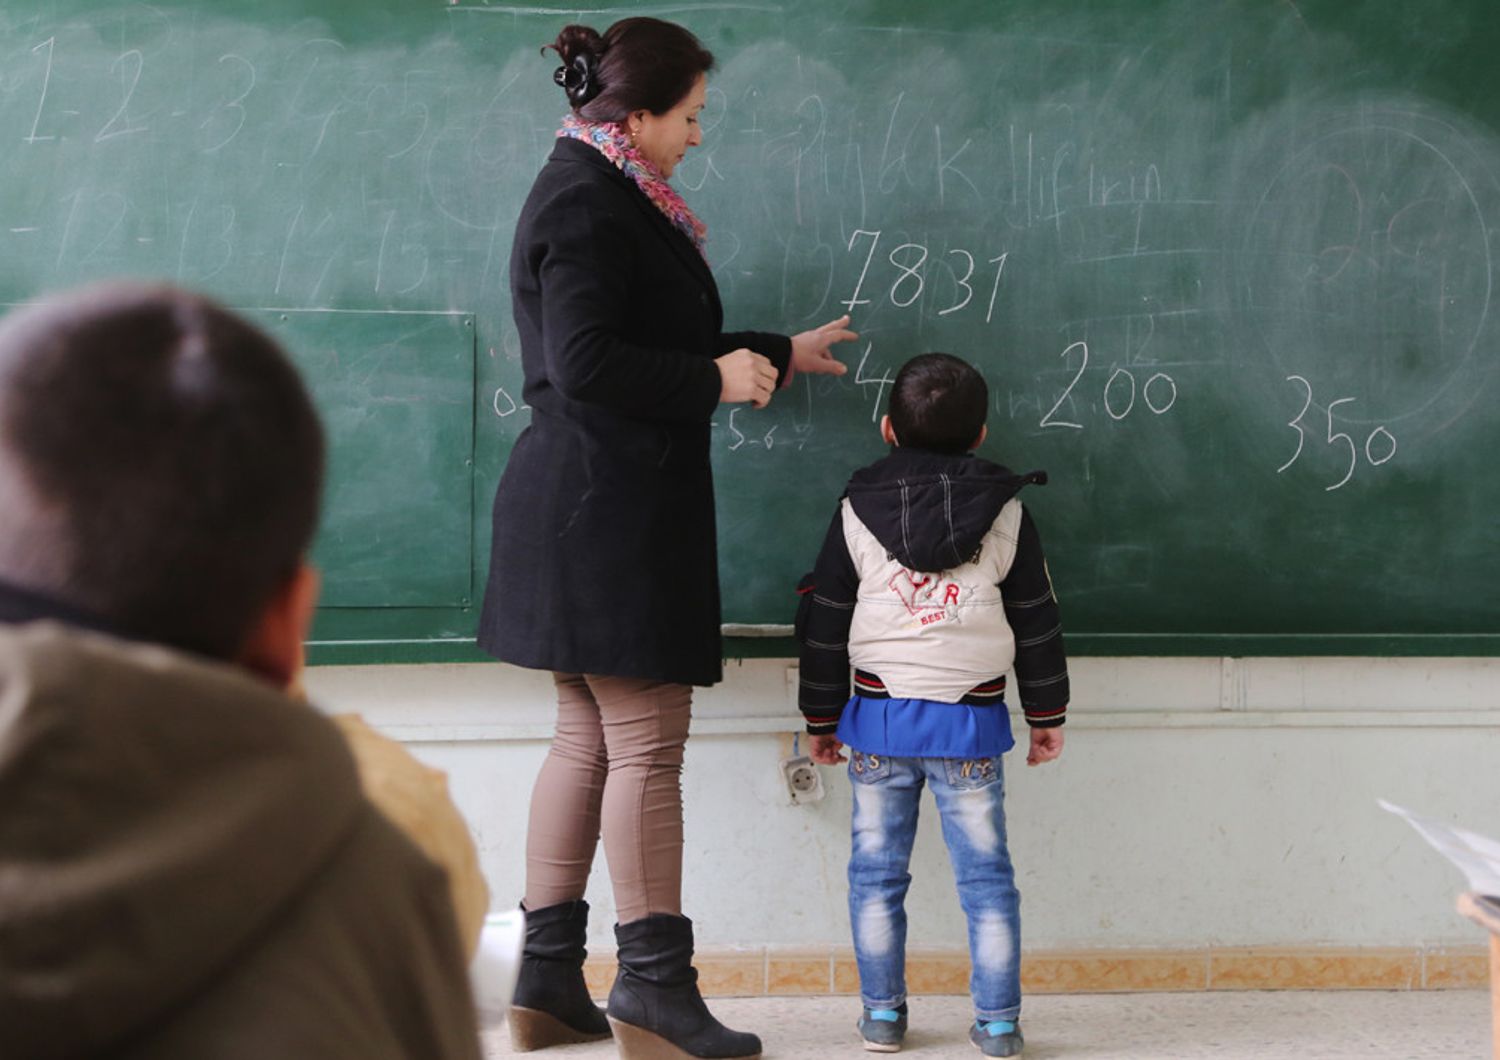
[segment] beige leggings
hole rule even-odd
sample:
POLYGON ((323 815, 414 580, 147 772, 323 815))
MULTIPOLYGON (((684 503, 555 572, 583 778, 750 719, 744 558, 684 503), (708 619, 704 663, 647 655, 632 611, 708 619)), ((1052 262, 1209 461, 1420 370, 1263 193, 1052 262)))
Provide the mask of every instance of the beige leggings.
POLYGON ((538 909, 583 897, 601 830, 620 923, 625 924, 654 913, 681 914, 683 823, 680 777, 691 709, 691 686, 638 679, 554 673, 558 699, 556 734, 532 792, 527 843, 526 907, 538 909))

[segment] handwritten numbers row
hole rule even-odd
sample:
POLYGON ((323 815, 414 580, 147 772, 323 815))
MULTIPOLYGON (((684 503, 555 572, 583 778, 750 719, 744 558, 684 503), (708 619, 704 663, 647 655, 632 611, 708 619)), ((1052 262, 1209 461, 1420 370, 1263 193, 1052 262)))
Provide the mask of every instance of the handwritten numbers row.
MULTIPOLYGON (((132 122, 127 112, 144 73, 145 61, 143 53, 135 48, 121 53, 110 66, 110 73, 120 73, 123 97, 117 108, 93 138, 93 142, 99 143, 122 136, 147 131, 147 126, 132 122)), ((23 139, 24 143, 33 144, 58 140, 56 133, 41 133, 56 55, 56 39, 54 35, 31 49, 33 55, 45 55, 41 89, 30 131, 23 139)))
MULTIPOLYGON (((1135 374, 1125 367, 1116 367, 1104 385, 1103 401, 1106 412, 1114 422, 1125 419, 1136 406, 1138 388, 1135 374)), ((1076 350, 1080 355, 1078 369, 1053 406, 1041 419, 1039 426, 1083 429, 1083 424, 1054 418, 1080 381, 1088 367, 1089 351, 1086 342, 1076 341, 1063 350, 1061 357, 1066 363, 1076 350)), ((1166 373, 1158 372, 1149 377, 1139 388, 1139 396, 1154 415, 1162 415, 1173 407, 1177 399, 1178 391, 1175 381, 1166 373)))
MULTIPOLYGON (((909 308, 922 297, 926 284, 924 270, 929 264, 931 252, 927 246, 913 242, 906 242, 894 247, 885 258, 897 272, 888 289, 888 300, 897 308, 909 308)), ((856 243, 865 238, 870 240, 855 288, 849 299, 841 302, 852 314, 857 307, 871 304, 871 297, 862 297, 883 232, 879 230, 857 230, 850 236, 847 252, 854 253, 856 243)), ((958 290, 953 304, 936 312, 938 316, 946 316, 966 308, 972 302, 975 292, 971 282, 977 267, 977 261, 972 253, 962 248, 952 248, 946 256, 962 258, 964 265, 963 275, 954 277, 958 290)), ((996 266, 993 284, 986 310, 985 323, 991 321, 1002 275, 1009 252, 988 260, 987 264, 996 266)))
MULTIPOLYGON (((1354 402, 1356 398, 1346 397, 1329 402, 1326 408, 1326 444, 1331 447, 1346 446, 1348 451, 1348 466, 1339 482, 1325 487, 1325 492, 1337 490, 1347 484, 1355 474, 1361 449, 1348 433, 1335 430, 1334 411, 1338 406, 1354 402)), ((1371 430, 1365 439, 1363 453, 1367 462, 1373 467, 1382 465, 1394 457, 1398 447, 1396 437, 1382 424, 1371 430)), ((1300 383, 1305 391, 1304 403, 1296 416, 1286 425, 1298 433, 1296 448, 1290 458, 1277 470, 1278 475, 1293 466, 1304 451, 1307 435, 1303 420, 1313 405, 1313 387, 1307 380, 1299 375, 1288 375, 1286 381, 1300 383)))
MULTIPOLYGON (((754 447, 762 447, 769 452, 776 446, 775 434, 780 424, 772 425, 761 438, 748 437, 735 423, 735 416, 743 410, 735 409, 731 410, 728 427, 734 438, 734 442, 729 447, 729 451, 735 451, 747 445, 754 447)), ((805 440, 799 440, 796 444, 799 452, 805 444, 805 440)))

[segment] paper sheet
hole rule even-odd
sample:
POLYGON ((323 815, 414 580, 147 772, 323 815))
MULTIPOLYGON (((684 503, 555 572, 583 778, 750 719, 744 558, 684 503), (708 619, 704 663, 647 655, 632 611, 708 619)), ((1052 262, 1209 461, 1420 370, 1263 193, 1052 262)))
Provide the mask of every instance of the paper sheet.
POLYGON ((1379 804, 1382 808, 1407 820, 1426 840, 1464 873, 1471 891, 1493 897, 1500 896, 1500 841, 1417 814, 1380 798, 1379 804))

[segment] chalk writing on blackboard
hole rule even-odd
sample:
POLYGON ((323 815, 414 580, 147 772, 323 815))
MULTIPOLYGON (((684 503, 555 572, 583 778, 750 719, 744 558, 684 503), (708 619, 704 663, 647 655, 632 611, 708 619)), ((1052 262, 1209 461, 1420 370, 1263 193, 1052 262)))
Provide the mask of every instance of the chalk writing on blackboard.
MULTIPOLYGON (((1345 486, 1354 475, 1361 449, 1347 432, 1335 430, 1334 411, 1338 406, 1355 402, 1355 397, 1344 397, 1329 402, 1326 407, 1327 426, 1326 443, 1333 448, 1341 442, 1348 447, 1349 462, 1343 477, 1333 484, 1325 487, 1325 491, 1331 492, 1345 486)), ((1299 413, 1286 425, 1298 433, 1296 447, 1291 457, 1277 470, 1278 475, 1291 467, 1302 454, 1308 431, 1303 421, 1313 404, 1313 386, 1301 375, 1288 375, 1286 381, 1300 384, 1305 391, 1305 398, 1299 413)), ((1377 467, 1389 461, 1397 451, 1397 438, 1383 425, 1379 425, 1369 432, 1363 447, 1363 454, 1370 466, 1377 467)))

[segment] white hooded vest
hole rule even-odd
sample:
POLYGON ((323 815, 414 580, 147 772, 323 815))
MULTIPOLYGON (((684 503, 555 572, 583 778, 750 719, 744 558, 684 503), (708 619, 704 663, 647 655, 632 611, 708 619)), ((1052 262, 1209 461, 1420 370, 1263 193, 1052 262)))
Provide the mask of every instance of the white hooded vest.
POLYGON ((943 572, 916 572, 903 567, 860 519, 847 497, 842 502, 843 531, 848 551, 860 579, 848 644, 850 664, 879 676, 891 696, 957 703, 970 689, 1009 671, 1015 658, 1015 637, 1006 618, 1000 586, 1016 556, 1022 509, 1018 498, 1005 502, 970 561, 943 572))

